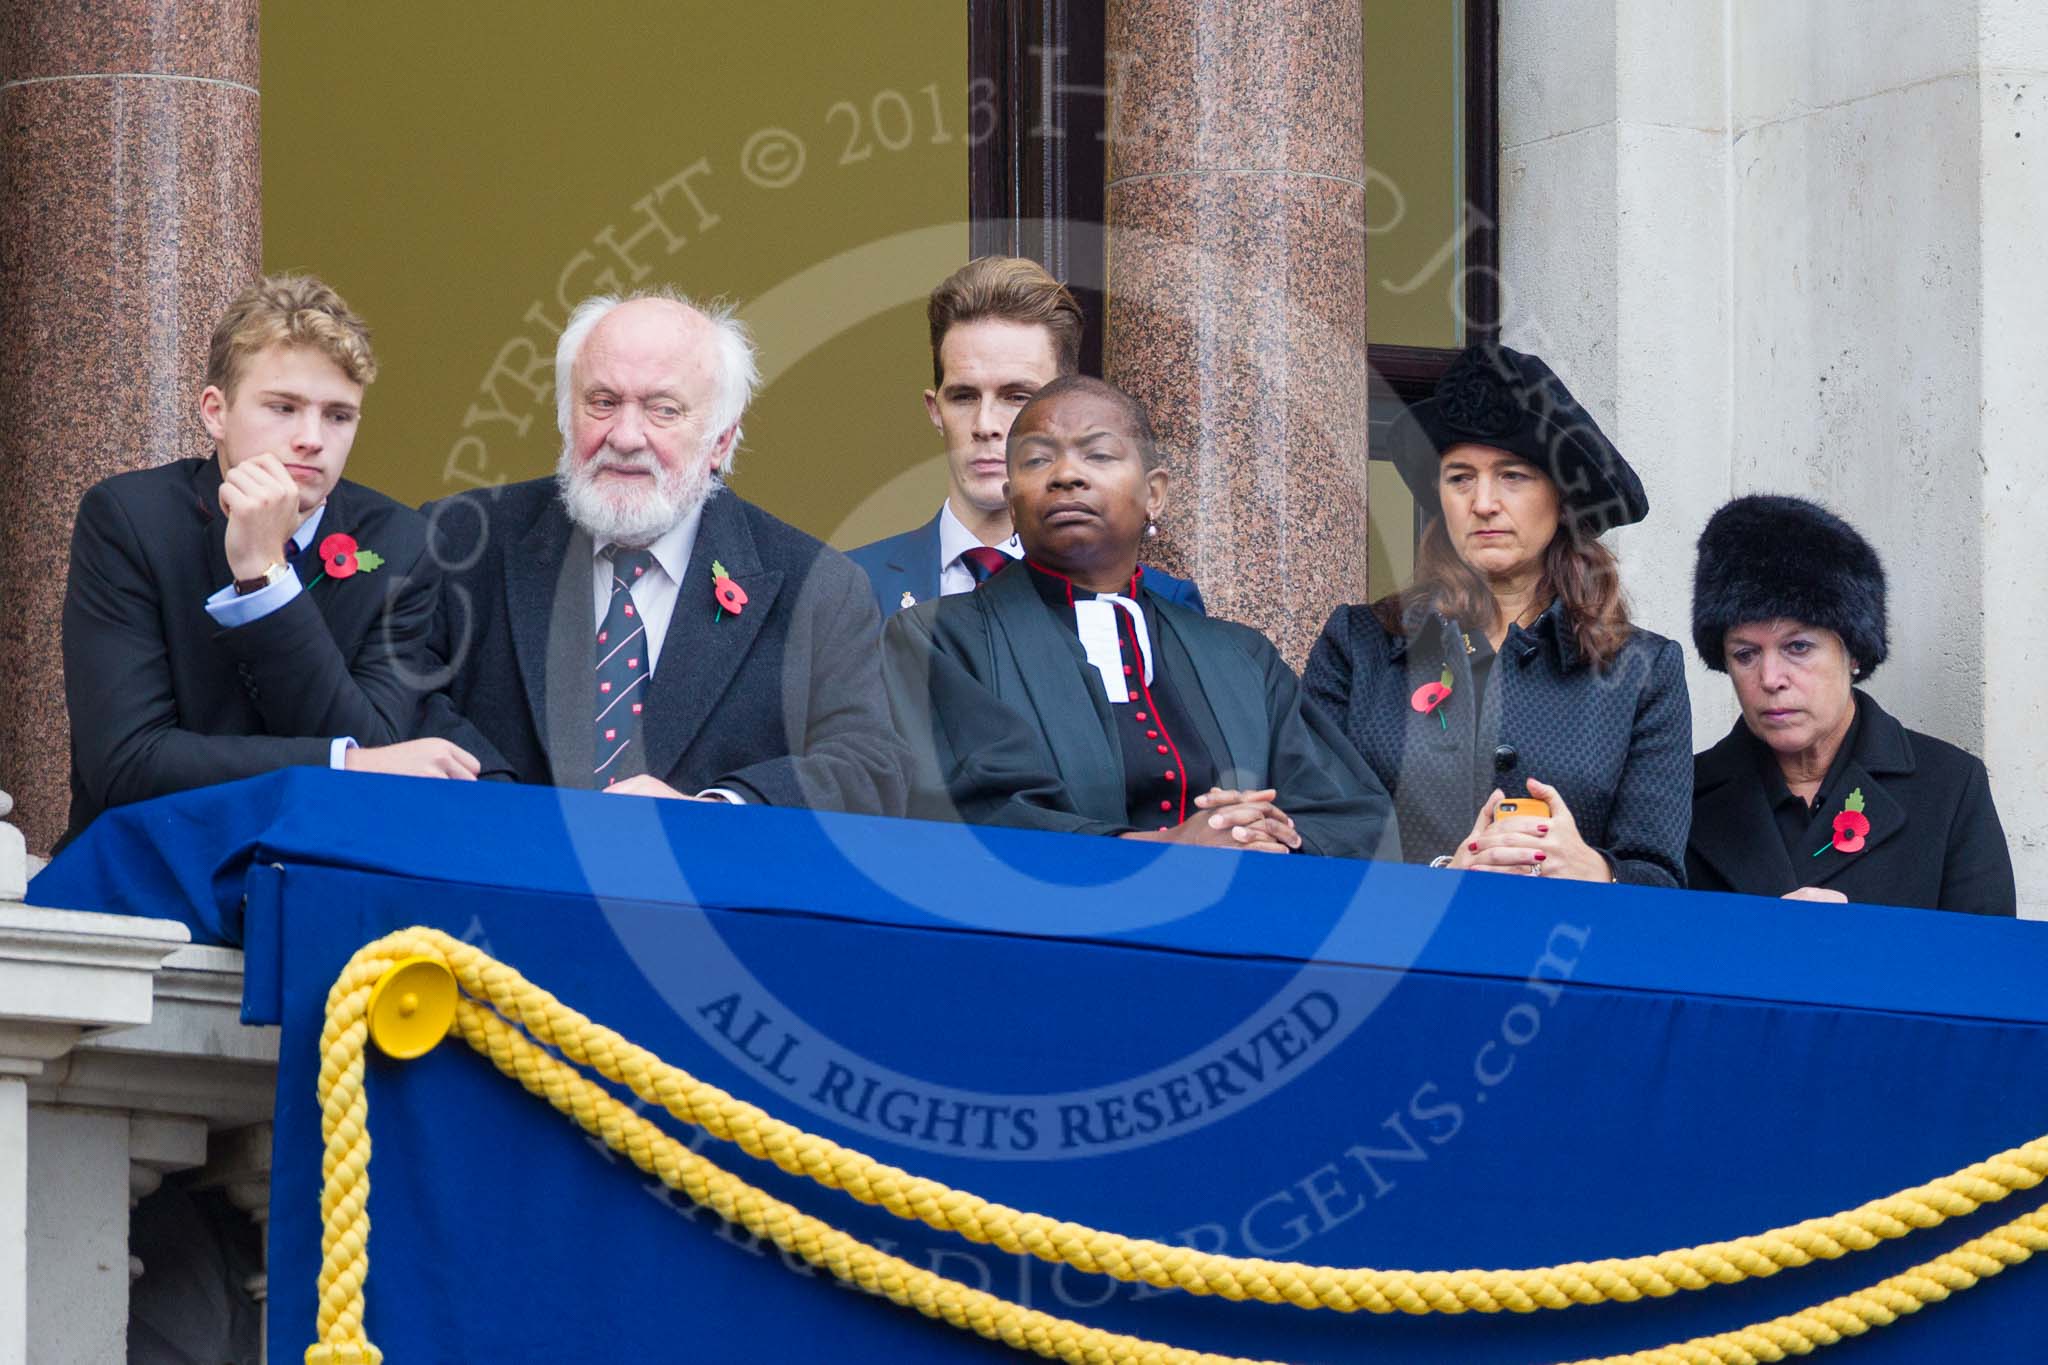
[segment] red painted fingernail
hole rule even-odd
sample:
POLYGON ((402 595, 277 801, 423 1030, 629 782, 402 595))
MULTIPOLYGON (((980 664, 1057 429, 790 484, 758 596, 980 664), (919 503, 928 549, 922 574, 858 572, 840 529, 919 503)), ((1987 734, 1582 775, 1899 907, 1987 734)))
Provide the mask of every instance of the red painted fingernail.
POLYGON ((1546 825, 1539 825, 1539 834, 1547 834, 1549 827, 1546 825))
POLYGON ((1547 856, 1544 852, 1537 852, 1535 855, 1535 861, 1540 862, 1544 862, 1547 856))
POLYGON ((1475 842, 1471 842, 1468 846, 1469 851, 1477 852, 1479 849, 1479 845, 1475 842))

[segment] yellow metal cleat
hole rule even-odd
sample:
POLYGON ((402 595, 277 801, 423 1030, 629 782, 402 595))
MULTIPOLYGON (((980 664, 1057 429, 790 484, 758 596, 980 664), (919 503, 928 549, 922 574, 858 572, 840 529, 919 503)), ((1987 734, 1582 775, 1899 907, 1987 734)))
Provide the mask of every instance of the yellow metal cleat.
POLYGON ((454 1021, 458 992, 456 979, 444 961, 416 954, 397 961, 378 978, 371 991, 367 1012, 371 1036, 380 1050, 394 1059, 411 1060, 428 1053, 446 1036, 454 1021))

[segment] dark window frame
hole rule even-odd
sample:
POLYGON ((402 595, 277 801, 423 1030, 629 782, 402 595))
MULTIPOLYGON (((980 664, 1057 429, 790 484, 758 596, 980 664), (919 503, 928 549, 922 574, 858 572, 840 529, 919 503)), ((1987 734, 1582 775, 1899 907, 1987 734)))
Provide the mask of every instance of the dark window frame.
MULTIPOLYGON (((1092 284, 1104 278, 1101 229, 1105 208, 1103 129, 1107 118, 1105 6, 1096 0, 968 0, 970 106, 993 108, 992 124, 969 148, 970 256, 996 253, 1029 256, 1071 283, 1088 319, 1081 360, 1084 372, 1101 372, 1102 295, 1092 284)), ((1500 315, 1498 48, 1500 0, 1466 0, 1465 147, 1466 186, 1465 307, 1467 344, 1498 336, 1500 315)), ((1399 407, 1426 395, 1457 353, 1452 349, 1369 344, 1368 359, 1373 376, 1372 431, 1376 437, 1399 407)))
POLYGON ((1086 316, 1081 361, 1083 372, 1100 375, 1104 264, 1101 225, 1105 216, 1106 32, 1106 5, 1096 0, 969 0, 969 108, 993 107, 995 117, 987 135, 970 142, 969 191, 970 257, 1001 254, 1034 258, 1071 287, 1086 316))

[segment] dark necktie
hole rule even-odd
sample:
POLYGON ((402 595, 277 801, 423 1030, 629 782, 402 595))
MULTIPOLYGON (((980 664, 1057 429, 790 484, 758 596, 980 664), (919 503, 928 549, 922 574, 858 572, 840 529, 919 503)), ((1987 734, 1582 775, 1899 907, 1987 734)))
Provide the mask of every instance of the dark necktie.
POLYGON ((963 551, 960 556, 960 561, 977 585, 981 584, 998 571, 1010 563, 1010 558, 999 549, 987 546, 976 546, 963 551))
POLYGON ((621 778, 645 770, 642 755, 628 752, 637 744, 650 667, 645 630, 629 588, 652 568, 656 560, 648 550, 615 548, 607 552, 613 572, 607 609, 598 630, 595 645, 596 674, 595 771, 598 786, 609 786, 621 778))

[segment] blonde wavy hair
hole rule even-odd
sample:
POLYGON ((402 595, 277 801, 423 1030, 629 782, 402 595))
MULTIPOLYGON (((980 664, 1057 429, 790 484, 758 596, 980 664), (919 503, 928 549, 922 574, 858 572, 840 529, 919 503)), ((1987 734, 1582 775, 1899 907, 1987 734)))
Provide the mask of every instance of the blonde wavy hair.
POLYGON ((355 384, 366 386, 374 379, 378 368, 371 348, 369 329, 330 286, 306 274, 261 277, 232 301, 215 327, 210 340, 205 382, 230 398, 251 358, 274 345, 308 347, 329 358, 355 384))

